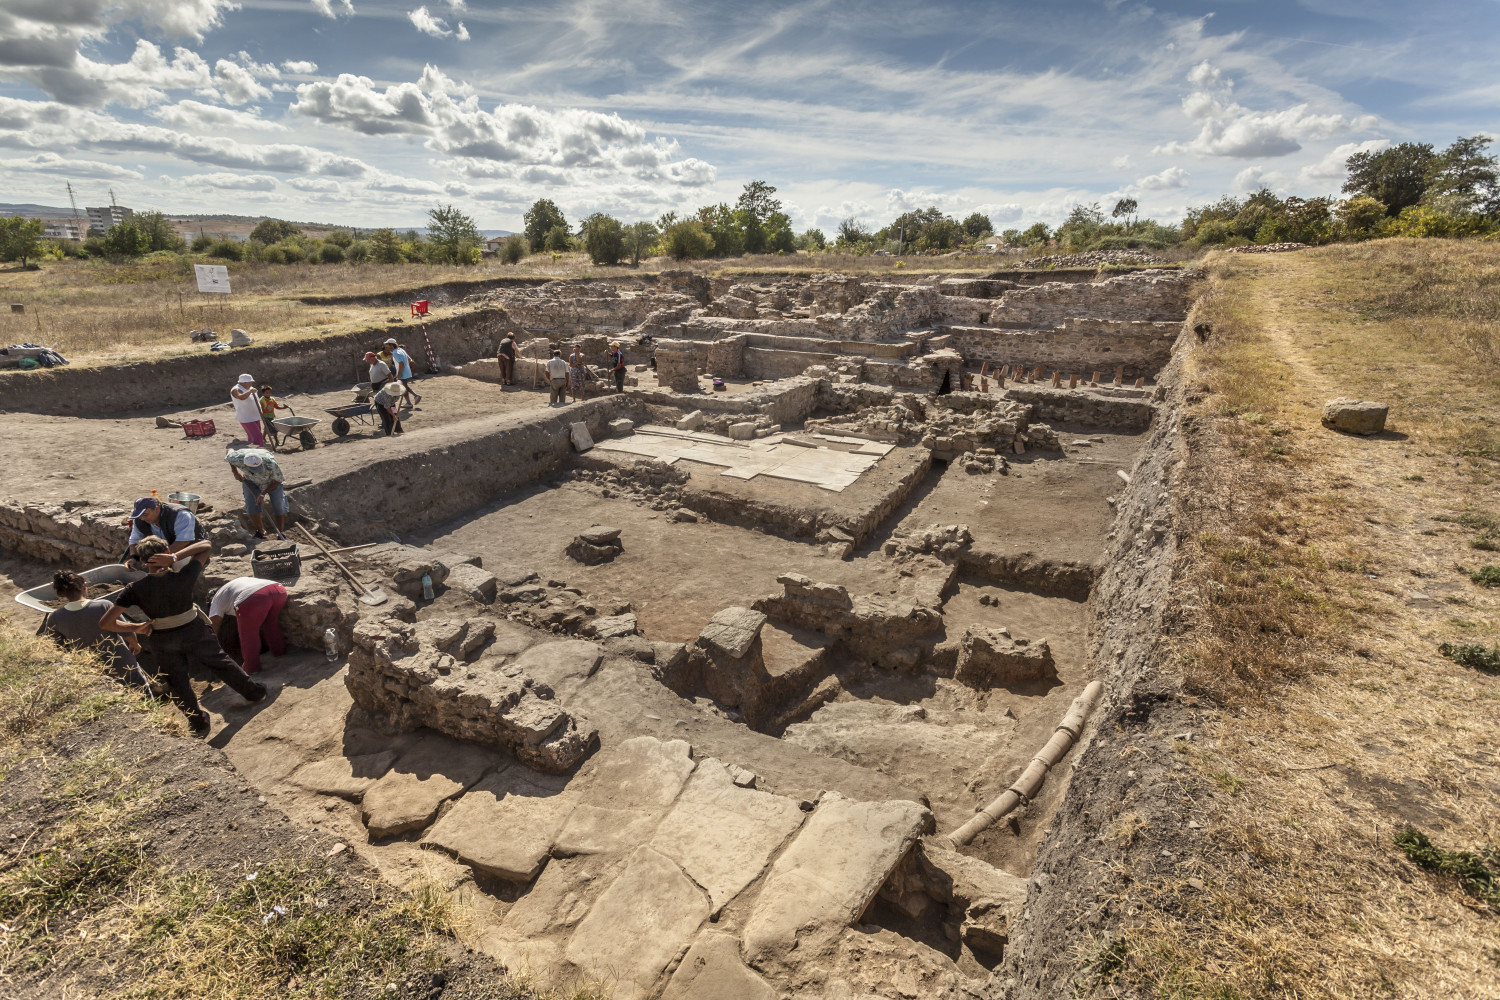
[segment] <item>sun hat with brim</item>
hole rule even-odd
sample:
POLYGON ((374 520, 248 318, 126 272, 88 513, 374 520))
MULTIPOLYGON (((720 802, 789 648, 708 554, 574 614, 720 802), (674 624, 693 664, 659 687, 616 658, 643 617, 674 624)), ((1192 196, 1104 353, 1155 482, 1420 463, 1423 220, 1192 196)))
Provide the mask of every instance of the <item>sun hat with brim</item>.
POLYGON ((251 468, 257 468, 262 465, 263 461, 261 456, 252 452, 241 456, 241 461, 244 466, 251 468))
POLYGON ((398 341, 394 338, 389 338, 384 341, 384 345, 389 346, 393 346, 398 345, 398 341))
POLYGON ((152 497, 142 497, 135 502, 131 515, 133 519, 137 519, 141 517, 145 511, 159 507, 159 501, 152 497))
POLYGON ((239 375, 238 383, 252 383, 255 381, 253 376, 247 373, 239 375))

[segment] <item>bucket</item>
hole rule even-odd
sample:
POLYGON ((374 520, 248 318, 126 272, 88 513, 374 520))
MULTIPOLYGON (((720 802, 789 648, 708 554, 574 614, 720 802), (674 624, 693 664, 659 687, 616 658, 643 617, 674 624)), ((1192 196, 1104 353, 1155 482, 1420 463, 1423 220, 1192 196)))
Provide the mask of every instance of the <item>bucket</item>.
POLYGON ((178 492, 174 493, 170 493, 167 498, 169 502, 185 507, 191 513, 196 515, 201 501, 201 496, 195 493, 178 492))

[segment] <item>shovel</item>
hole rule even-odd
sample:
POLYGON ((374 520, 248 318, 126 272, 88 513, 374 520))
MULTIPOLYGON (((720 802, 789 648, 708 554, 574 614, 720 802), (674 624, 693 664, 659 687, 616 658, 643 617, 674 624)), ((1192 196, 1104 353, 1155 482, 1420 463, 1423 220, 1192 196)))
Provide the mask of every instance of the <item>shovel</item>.
POLYGON ((353 586, 361 603, 372 606, 382 605, 388 601, 388 595, 378 585, 367 588, 358 581, 347 567, 318 539, 310 533, 304 525, 297 525, 303 534, 340 570, 353 586))

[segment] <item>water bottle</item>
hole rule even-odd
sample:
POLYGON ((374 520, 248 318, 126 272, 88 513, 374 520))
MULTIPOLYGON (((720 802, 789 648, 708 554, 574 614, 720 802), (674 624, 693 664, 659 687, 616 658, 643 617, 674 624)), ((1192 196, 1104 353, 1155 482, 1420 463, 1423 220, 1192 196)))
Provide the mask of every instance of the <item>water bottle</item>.
POLYGON ((325 630, 323 637, 326 657, 329 662, 335 662, 338 658, 338 638, 336 630, 331 627, 325 630))
POLYGON ((435 596, 433 585, 430 573, 424 572, 421 579, 423 598, 429 601, 433 600, 435 596))

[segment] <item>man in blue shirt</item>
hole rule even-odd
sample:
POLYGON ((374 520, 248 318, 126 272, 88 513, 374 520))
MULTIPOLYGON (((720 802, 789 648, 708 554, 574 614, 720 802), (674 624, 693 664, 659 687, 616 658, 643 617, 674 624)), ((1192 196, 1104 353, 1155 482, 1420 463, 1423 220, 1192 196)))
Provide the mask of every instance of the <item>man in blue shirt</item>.
POLYGON ((421 402, 421 395, 415 392, 412 383, 416 378, 411 362, 411 357, 403 345, 398 344, 395 338, 387 338, 384 346, 391 352, 395 365, 395 377, 406 385, 407 393, 411 398, 411 403, 414 407, 421 402))

